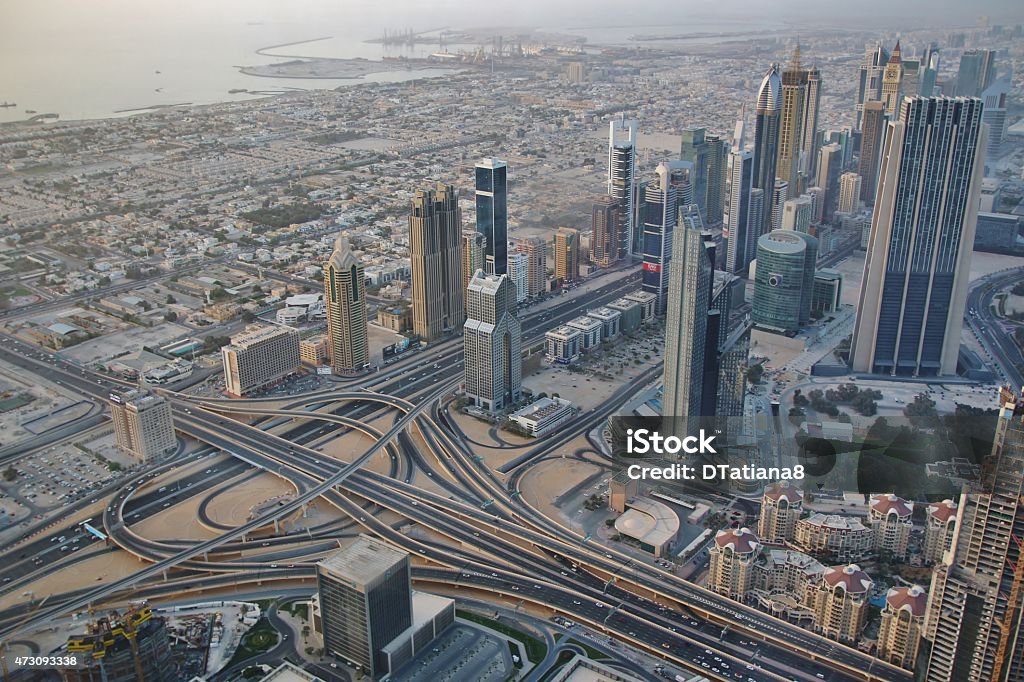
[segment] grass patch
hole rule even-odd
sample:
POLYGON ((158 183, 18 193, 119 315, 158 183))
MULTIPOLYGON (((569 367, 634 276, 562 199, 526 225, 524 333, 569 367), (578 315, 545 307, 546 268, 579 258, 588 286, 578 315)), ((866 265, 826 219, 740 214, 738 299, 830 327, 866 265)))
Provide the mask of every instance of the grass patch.
POLYGON ((542 660, 546 654, 547 650, 544 642, 523 632, 498 621, 463 610, 456 610, 456 617, 482 625, 518 641, 524 645, 527 657, 531 663, 536 663, 542 660))
POLYGON ((300 601, 288 601, 279 605, 279 609, 299 618, 304 621, 309 621, 309 607, 308 603, 300 601))
POLYGON ((246 634, 227 667, 243 662, 274 647, 280 639, 277 632, 265 618, 261 618, 246 634))
POLYGON ((568 643, 579 647, 585 651, 588 658, 597 660, 606 658, 606 655, 583 642, 577 639, 571 639, 568 643))

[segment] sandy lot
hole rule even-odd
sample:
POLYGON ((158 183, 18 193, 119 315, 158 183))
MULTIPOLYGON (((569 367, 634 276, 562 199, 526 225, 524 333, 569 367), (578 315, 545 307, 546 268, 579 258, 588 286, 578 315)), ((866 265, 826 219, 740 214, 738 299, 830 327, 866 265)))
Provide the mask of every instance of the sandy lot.
POLYGON ((95 587, 105 582, 109 582, 126 576, 146 566, 149 562, 144 562, 121 551, 110 553, 100 554, 67 566, 46 575, 21 589, 13 591, 0 598, 0 608, 6 608, 24 601, 23 592, 31 592, 38 598, 83 588, 95 587))
POLYGON ((227 525, 241 525, 249 520, 250 511, 256 505, 273 498, 295 493, 294 487, 272 473, 262 473, 255 477, 243 482, 242 479, 246 474, 227 482, 221 487, 208 506, 207 510, 212 520, 227 525))
POLYGON ((558 497, 592 476, 601 472, 601 467, 589 462, 572 459, 556 459, 542 462, 533 467, 522 479, 520 487, 525 500, 544 515, 568 525, 569 517, 555 503, 558 497))

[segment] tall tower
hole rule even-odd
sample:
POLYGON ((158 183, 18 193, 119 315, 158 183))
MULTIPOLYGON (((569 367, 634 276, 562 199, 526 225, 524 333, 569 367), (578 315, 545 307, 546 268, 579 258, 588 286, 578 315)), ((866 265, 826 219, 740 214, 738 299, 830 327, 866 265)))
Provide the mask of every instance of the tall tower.
POLYGON ((789 65, 782 73, 782 96, 779 129, 778 153, 775 176, 787 182, 794 196, 800 194, 800 156, 803 149, 803 126, 806 113, 806 102, 808 87, 808 72, 800 67, 800 47, 798 42, 795 48, 789 65))
POLYGON ((490 275, 477 271, 468 288, 467 317, 464 327, 465 391, 468 399, 477 406, 487 411, 500 411, 517 402, 521 395, 522 366, 521 347, 521 326, 515 315, 516 303, 515 287, 506 275, 490 275))
MULTIPOLYGON (((782 93, 782 81, 777 64, 773 64, 763 78, 758 94, 755 124, 755 135, 753 155, 753 167, 752 186, 757 189, 761 189, 769 203, 774 189, 779 148, 779 135, 782 93)), ((763 214, 761 224, 750 231, 754 240, 771 229, 771 210, 766 210, 763 214)))
POLYGON ((903 75, 903 67, 901 56, 900 42, 898 40, 883 73, 882 100, 886 114, 894 116, 900 103, 903 75))
POLYGON ((966 682, 1009 682, 1024 679, 1024 633, 1020 629, 1024 596, 1024 555, 1021 550, 1024 539, 1024 396, 1004 387, 999 394, 999 412, 992 450, 982 464, 982 481, 962 493, 954 543, 933 573, 924 636, 931 646, 923 679, 929 682, 961 681, 966 682))
POLYGON ((800 170, 805 178, 816 178, 817 164, 818 126, 822 83, 820 72, 816 65, 812 65, 807 74, 807 93, 806 93, 803 119, 800 170))
POLYGON ((859 132, 862 128, 864 109, 867 102, 881 100, 882 90, 882 81, 884 69, 889 59, 889 54, 880 43, 874 46, 870 46, 866 48, 864 59, 860 68, 857 99, 855 107, 855 115, 854 130, 859 132))
POLYGON ((822 146, 819 153, 818 175, 817 184, 822 190, 823 213, 825 221, 831 223, 834 214, 838 208, 840 187, 839 180, 842 170, 842 148, 837 142, 822 146))
POLYGON ((905 97, 896 121, 888 125, 877 202, 873 216, 851 354, 853 371, 910 376, 953 375, 956 369, 983 172, 985 129, 981 123, 982 103, 977 98, 905 97))
POLYGON ((749 208, 752 184, 753 166, 753 157, 752 152, 744 148, 744 123, 741 117, 736 126, 732 146, 727 158, 727 170, 725 180, 725 200, 723 215, 723 237, 726 243, 725 271, 745 277, 749 264, 747 249, 748 233, 754 225, 749 218, 749 208))
POLYGON ((669 285, 664 372, 663 417, 673 422, 671 431, 680 435, 687 430, 686 420, 701 416, 702 392, 706 354, 715 355, 717 347, 706 348, 708 315, 714 276, 714 269, 702 231, 691 227, 680 227, 675 239, 669 285))
POLYGON ((555 278, 563 283, 576 281, 579 277, 579 262, 580 258, 579 231, 575 229, 562 227, 556 233, 554 239, 555 273, 555 278))
POLYGON ((174 450, 177 446, 172 413, 170 405, 163 397, 143 390, 132 389, 124 392, 110 393, 109 398, 109 406, 117 444, 124 451, 145 461, 174 450))
POLYGON ((516 247, 518 251, 527 255, 527 290, 530 297, 537 296, 545 291, 547 282, 547 243, 542 237, 529 237, 519 241, 516 247))
POLYGON ((758 241, 754 294, 751 319, 757 327, 783 333, 795 332, 808 323, 809 319, 817 252, 817 239, 811 235, 793 230, 777 230, 761 236, 758 241))
POLYGON ((691 180, 693 195, 693 203, 697 205, 703 218, 707 216, 707 199, 709 188, 708 163, 709 144, 706 140, 704 128, 691 127, 683 129, 680 153, 680 159, 691 163, 693 167, 691 180))
POLYGON ((921 76, 920 95, 925 96, 933 96, 937 74, 939 69, 940 53, 937 44, 932 43, 925 51, 921 67, 921 76))
POLYGON ((644 245, 642 271, 642 290, 656 295, 655 310, 656 315, 664 315, 667 309, 669 280, 668 274, 672 253, 672 241, 678 217, 679 196, 684 180, 681 172, 690 164, 680 161, 661 162, 656 170, 657 182, 648 186, 646 192, 647 209, 644 224, 644 245))
POLYGON ((485 271, 491 274, 505 274, 507 270, 507 248, 508 240, 507 217, 507 166, 504 161, 497 159, 484 159, 475 165, 476 230, 485 236, 485 271))
POLYGON ((413 332, 427 342, 438 339, 445 333, 460 327, 464 319, 464 301, 460 255, 461 219, 457 190, 451 185, 439 185, 436 190, 418 190, 414 196, 409 221, 409 250, 411 263, 413 332))
POLYGON ((726 142, 720 135, 705 135, 705 142, 707 146, 707 192, 705 224, 709 226, 720 225, 723 221, 723 194, 726 182, 726 142))
POLYGON ((595 202, 592 211, 592 231, 590 261, 601 267, 610 267, 618 261, 619 253, 620 236, 625 228, 625 211, 619 201, 611 197, 605 197, 595 202))
POLYGON ((857 173, 862 177, 861 194, 861 200, 868 206, 873 206, 878 181, 879 163, 881 158, 883 138, 886 120, 884 105, 879 101, 871 101, 864 104, 860 153, 857 173))
POLYGON ((784 209, 784 205, 790 195, 790 184, 784 180, 777 178, 772 189, 770 204, 770 226, 771 230, 781 229, 784 209))
POLYGON ((862 182, 861 176, 853 172, 845 172, 840 177, 839 200, 837 210, 843 213, 853 213, 858 210, 860 203, 861 186, 862 182))
POLYGON ((326 312, 328 329, 328 343, 331 355, 331 366, 335 371, 348 372, 366 367, 370 363, 367 340, 367 311, 364 268, 351 251, 347 238, 340 236, 336 241, 334 249, 324 269, 324 281, 326 312))
POLYGON ((995 77, 996 73, 994 60, 996 55, 994 50, 966 50, 961 57, 957 79, 956 95, 961 96, 978 97, 991 85, 995 77))
POLYGON ((485 236, 475 231, 464 231, 461 238, 461 247, 462 291, 464 295, 470 281, 477 270, 484 270, 485 264, 485 236))
POLYGON ((638 126, 638 120, 621 118, 611 120, 609 128, 608 168, 608 194, 623 207, 625 218, 624 230, 620 236, 619 258, 630 256, 639 251, 635 206, 635 189, 636 149, 638 126))

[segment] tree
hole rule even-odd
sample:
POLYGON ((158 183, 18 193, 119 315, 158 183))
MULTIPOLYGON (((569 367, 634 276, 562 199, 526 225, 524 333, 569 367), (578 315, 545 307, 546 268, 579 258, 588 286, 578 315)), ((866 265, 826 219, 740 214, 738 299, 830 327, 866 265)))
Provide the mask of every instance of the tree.
POLYGON ((16 479, 18 475, 18 471, 10 464, 3 472, 3 479, 7 482, 12 482, 16 479))
POLYGON ((178 318, 178 314, 173 311, 168 311, 164 316, 165 321, 170 322, 176 322, 178 318))
POLYGON ((169 294, 168 294, 166 298, 166 304, 168 305, 172 305, 177 303, 176 299, 173 295, 169 294))

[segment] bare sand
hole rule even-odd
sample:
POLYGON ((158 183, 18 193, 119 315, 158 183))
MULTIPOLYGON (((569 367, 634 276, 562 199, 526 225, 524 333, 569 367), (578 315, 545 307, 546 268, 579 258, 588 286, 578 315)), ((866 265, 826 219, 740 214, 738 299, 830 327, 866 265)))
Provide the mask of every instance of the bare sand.
POLYGON ((96 554, 89 558, 53 571, 18 589, 0 597, 0 610, 25 602, 24 592, 31 592, 36 599, 73 590, 96 587, 104 583, 125 577, 150 564, 136 558, 123 551, 117 551, 112 553, 96 554))
POLYGON ((273 498, 296 493, 294 486, 272 473, 265 472, 247 481, 241 481, 244 475, 227 482, 213 498, 207 508, 208 514, 213 521, 232 526, 241 525, 248 521, 252 507, 273 498))

